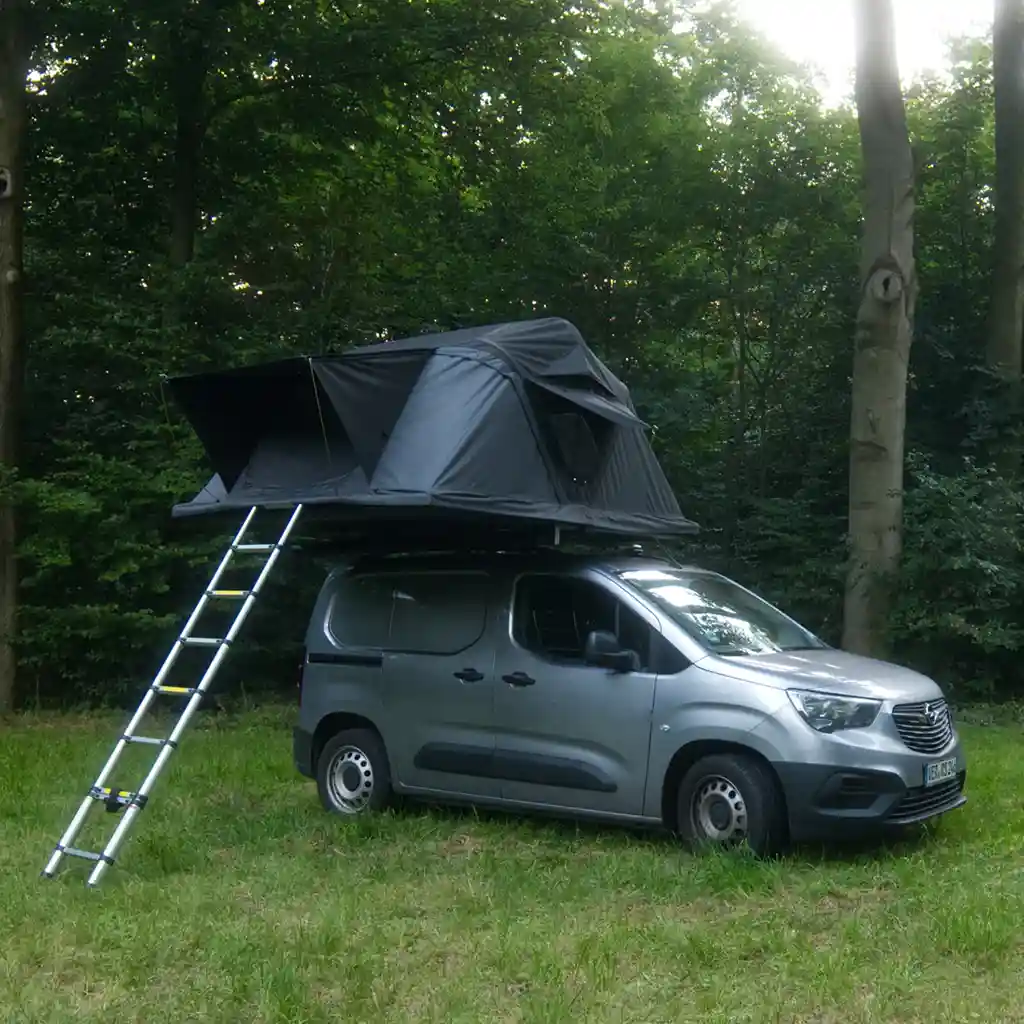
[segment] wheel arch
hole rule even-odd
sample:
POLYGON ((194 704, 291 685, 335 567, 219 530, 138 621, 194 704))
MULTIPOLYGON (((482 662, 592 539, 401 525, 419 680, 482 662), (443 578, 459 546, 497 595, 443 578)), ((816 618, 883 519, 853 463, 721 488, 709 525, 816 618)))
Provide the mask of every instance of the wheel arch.
POLYGON ((313 733, 311 755, 311 763, 315 773, 324 748, 330 739, 342 732, 351 729, 366 729, 376 734, 387 757, 387 749, 381 732, 374 722, 364 716, 348 712, 333 712, 320 719, 313 733))
POLYGON ((766 770, 775 783, 784 820, 788 821, 788 810, 785 793, 778 774, 771 762, 761 753, 755 749, 738 742, 711 739, 693 741, 679 748, 670 761, 663 779, 660 802, 662 821, 670 831, 676 832, 678 827, 677 812, 677 794, 680 783, 689 769, 703 757, 719 754, 734 754, 748 757, 757 762, 766 770))

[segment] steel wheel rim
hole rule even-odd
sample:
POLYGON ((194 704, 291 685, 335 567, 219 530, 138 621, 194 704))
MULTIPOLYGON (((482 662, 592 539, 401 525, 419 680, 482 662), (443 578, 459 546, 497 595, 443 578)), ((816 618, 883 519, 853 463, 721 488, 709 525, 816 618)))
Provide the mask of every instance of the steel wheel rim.
POLYGON ((339 750, 332 759, 327 772, 327 789, 333 805, 341 812, 347 814, 357 814, 365 810, 372 795, 374 783, 374 776, 371 762, 365 753, 357 747, 347 746, 339 750))
POLYGON ((748 818, 745 800, 739 787, 723 776, 714 775, 703 778, 695 788, 690 810, 694 834, 700 839, 719 845, 737 845, 748 837, 748 818))

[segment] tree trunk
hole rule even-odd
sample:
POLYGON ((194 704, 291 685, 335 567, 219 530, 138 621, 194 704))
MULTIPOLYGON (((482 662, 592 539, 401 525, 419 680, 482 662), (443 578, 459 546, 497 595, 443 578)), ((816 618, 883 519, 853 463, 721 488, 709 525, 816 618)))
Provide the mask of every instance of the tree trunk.
MULTIPOLYGON (((1019 410, 1022 364, 1022 332, 1024 328, 1024 0, 996 0, 993 30, 993 70, 995 101, 995 152, 996 156, 994 260, 986 357, 988 366, 1002 384, 1003 412, 1011 417, 1019 410)), ((1020 466, 1017 444, 1000 444, 997 458, 1005 472, 1013 474, 1020 466)))
POLYGON ((169 257, 172 279, 164 310, 165 326, 179 326, 184 316, 181 273, 191 262, 194 255, 197 224, 198 186, 202 148, 206 133, 205 110, 205 88, 211 52, 211 36, 215 27, 216 5, 200 5, 185 10, 180 26, 172 38, 169 64, 176 118, 173 158, 173 178, 170 202, 170 224, 169 257))
POLYGON ((0 713, 10 710, 15 698, 16 662, 14 639, 17 620, 17 577, 15 508, 9 485, 12 472, 17 468, 23 370, 22 264, 24 140, 26 132, 26 106, 27 44, 21 0, 0 0, 0 713))
POLYGON ((196 233, 198 173, 205 131, 202 119, 203 86, 205 70, 192 68, 188 80, 177 90, 176 105, 176 127, 171 208, 170 262, 173 268, 182 269, 193 259, 196 233))
POLYGON ((171 278, 164 306, 164 326, 177 327, 186 319, 183 272, 193 259, 195 245, 197 210, 197 187, 201 149, 204 133, 201 123, 179 107, 173 161, 173 182, 171 198, 169 259, 171 278))
POLYGON ((906 388, 916 287, 913 247, 913 162, 896 59, 894 21, 890 0, 856 0, 856 94, 865 183, 860 305, 858 309, 854 352, 849 483, 849 526, 850 554, 845 595, 843 645, 847 650, 871 656, 884 656, 893 585, 901 554, 906 388))

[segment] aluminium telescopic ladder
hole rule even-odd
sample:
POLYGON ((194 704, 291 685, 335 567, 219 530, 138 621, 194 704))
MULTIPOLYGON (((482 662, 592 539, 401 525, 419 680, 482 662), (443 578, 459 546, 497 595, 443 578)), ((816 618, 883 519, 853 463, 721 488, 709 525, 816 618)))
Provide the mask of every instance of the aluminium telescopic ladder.
POLYGON ((148 688, 141 702, 54 851, 41 875, 52 879, 64 857, 75 857, 96 863, 86 883, 95 887, 115 858, 137 816, 146 805, 155 782, 167 764, 250 612, 260 591, 289 539, 302 511, 302 504, 293 509, 276 543, 245 543, 245 539, 259 507, 251 508, 159 671, 148 688), (128 744, 152 745, 159 750, 145 779, 136 791, 119 789, 107 783, 128 744), (109 812, 124 812, 101 854, 72 846, 85 822, 91 809, 96 803, 103 803, 109 812), (139 735, 137 731, 152 704, 161 695, 189 698, 169 735, 162 738, 139 735), (185 647, 215 648, 214 655, 196 687, 168 686, 164 682, 185 647), (226 634, 220 637, 195 636, 193 630, 210 601, 236 600, 242 602, 226 634), (224 590, 217 587, 235 556, 243 553, 267 555, 255 582, 249 590, 224 590))

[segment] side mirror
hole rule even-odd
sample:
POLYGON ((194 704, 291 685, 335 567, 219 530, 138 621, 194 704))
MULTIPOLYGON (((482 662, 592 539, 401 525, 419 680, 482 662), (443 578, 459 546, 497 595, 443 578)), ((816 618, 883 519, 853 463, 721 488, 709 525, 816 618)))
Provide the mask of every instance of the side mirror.
POLYGON ((636 653, 622 648, 616 636, 609 631, 597 630, 589 633, 585 642, 584 657, 587 664, 608 668, 618 672, 627 672, 636 671, 639 667, 639 659, 636 653))

